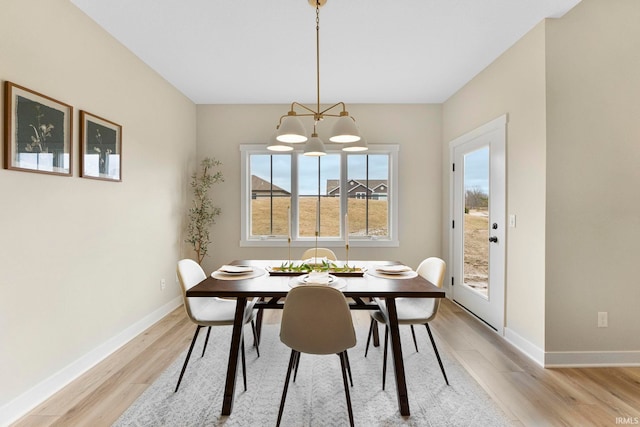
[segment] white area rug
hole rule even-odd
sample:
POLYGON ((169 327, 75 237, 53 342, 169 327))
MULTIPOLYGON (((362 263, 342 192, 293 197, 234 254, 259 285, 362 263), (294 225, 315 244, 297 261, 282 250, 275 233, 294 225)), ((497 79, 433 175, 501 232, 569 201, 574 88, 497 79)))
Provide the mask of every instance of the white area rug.
MULTIPOLYGON (((186 349, 175 361, 137 400, 116 422, 114 426, 270 426, 275 425, 290 354, 290 350, 279 341, 279 326, 267 325, 263 327, 259 359, 253 346, 250 327, 244 328, 247 353, 248 390, 244 393, 240 365, 234 407, 231 416, 220 416, 227 364, 231 327, 213 327, 206 355, 200 358, 206 330, 202 329, 178 393, 173 393, 186 353, 186 349)), ((415 328, 420 352, 415 353, 409 327, 403 326, 401 330, 411 416, 403 417, 399 414, 391 358, 388 367, 386 391, 381 391, 382 346, 370 348, 367 358, 364 358, 367 328, 357 329, 358 343, 349 353, 354 385, 350 390, 356 426, 507 426, 512 425, 496 404, 435 337, 450 384, 446 385, 442 376, 425 328, 415 328)), ((282 422, 283 426, 338 426, 349 425, 339 360, 337 355, 318 356, 302 354, 296 382, 290 384, 282 422)), ((381 338, 384 330, 381 326, 381 338)))

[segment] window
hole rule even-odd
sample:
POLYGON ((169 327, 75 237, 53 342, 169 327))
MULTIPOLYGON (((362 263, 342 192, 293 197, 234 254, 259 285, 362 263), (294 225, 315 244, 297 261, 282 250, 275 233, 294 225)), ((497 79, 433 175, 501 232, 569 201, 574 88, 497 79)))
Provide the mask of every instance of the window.
POLYGON ((284 153, 269 152, 264 145, 241 145, 242 171, 242 217, 241 246, 286 246, 290 234, 293 246, 306 246, 315 241, 316 231, 323 246, 343 246, 345 241, 344 230, 345 214, 348 214, 350 246, 397 246, 397 163, 398 145, 371 146, 367 153, 348 153, 341 151, 340 146, 327 145, 327 155, 319 157, 306 157, 300 152, 284 153))

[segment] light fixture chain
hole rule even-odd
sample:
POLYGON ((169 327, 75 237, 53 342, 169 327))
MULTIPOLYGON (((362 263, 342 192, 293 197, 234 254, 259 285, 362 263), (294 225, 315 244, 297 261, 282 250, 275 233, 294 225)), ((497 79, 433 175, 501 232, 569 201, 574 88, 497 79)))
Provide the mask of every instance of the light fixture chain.
POLYGON ((319 21, 320 23, 319 15, 320 1, 318 0, 316 2, 316 63, 317 85, 317 112, 321 111, 320 110, 320 72, 319 43, 319 21))

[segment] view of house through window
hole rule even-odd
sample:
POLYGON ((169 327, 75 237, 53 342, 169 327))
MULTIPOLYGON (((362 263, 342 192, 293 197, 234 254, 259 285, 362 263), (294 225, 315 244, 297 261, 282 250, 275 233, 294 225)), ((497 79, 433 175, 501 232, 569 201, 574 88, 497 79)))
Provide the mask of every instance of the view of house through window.
POLYGON ((340 181, 340 164, 341 158, 340 154, 329 154, 319 157, 310 157, 298 154, 298 219, 300 237, 314 237, 318 222, 319 237, 341 237, 341 213, 339 197, 330 197, 327 193, 327 181, 340 181), (318 217, 318 204, 320 209, 320 214, 318 217))
POLYGON ((389 208, 388 204, 389 166, 389 155, 348 155, 348 173, 346 185, 348 193, 349 236, 389 236, 389 208))
POLYGON ((270 155, 258 154, 250 156, 251 182, 251 235, 287 235, 289 223, 287 216, 288 208, 291 203, 291 163, 289 155, 270 155))
POLYGON ((327 155, 318 157, 305 156, 300 153, 272 154, 268 152, 252 152, 248 154, 248 178, 250 182, 250 202, 247 206, 249 222, 248 239, 286 238, 290 230, 292 239, 311 239, 318 230, 320 238, 344 239, 344 215, 349 214, 349 238, 376 239, 390 239, 390 208, 389 203, 392 185, 390 178, 391 153, 349 154, 337 150, 332 152, 328 150, 327 155))

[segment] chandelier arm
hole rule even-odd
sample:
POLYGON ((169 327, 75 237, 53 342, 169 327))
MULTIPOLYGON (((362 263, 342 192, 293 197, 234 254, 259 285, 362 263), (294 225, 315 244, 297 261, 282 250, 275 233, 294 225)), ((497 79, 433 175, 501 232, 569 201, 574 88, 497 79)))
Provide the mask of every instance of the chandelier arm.
POLYGON ((346 112, 346 105, 343 103, 345 102, 339 102, 329 107, 324 110, 319 112, 319 115, 325 115, 334 117, 338 117, 341 115, 336 115, 324 114, 327 112, 338 106, 342 106, 342 112, 346 112))
MULTIPOLYGON (((297 102, 293 102, 291 105, 291 111, 294 111, 294 106, 297 106, 308 111, 314 115, 318 114, 318 111, 314 111, 314 110, 302 104, 297 102)), ((305 114, 302 114, 302 115, 306 115, 305 114)), ((306 114, 307 115, 309 115, 310 114, 306 114)))

